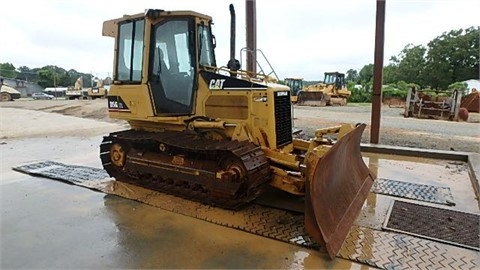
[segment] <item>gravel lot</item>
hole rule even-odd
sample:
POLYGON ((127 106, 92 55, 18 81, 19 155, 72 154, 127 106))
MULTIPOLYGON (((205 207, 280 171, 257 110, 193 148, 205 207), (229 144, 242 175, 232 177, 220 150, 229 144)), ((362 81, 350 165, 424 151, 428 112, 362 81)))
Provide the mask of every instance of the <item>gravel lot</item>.
MULTIPOLYGON (((380 132, 380 144, 441 150, 449 150, 475 152, 480 152, 480 124, 478 123, 479 115, 471 113, 468 122, 458 122, 428 119, 407 118, 403 117, 404 108, 391 108, 387 106, 383 106, 381 111, 380 132)), ((296 106, 294 114, 296 127, 304 130, 307 134, 311 135, 316 127, 325 127, 341 123, 365 123, 369 126, 371 122, 371 109, 370 105, 361 105, 349 104, 348 106, 340 107, 303 107, 296 106)), ((367 143, 370 141, 370 127, 368 126, 363 135, 362 142, 367 143)))
MULTIPOLYGON (((456 122, 436 120, 409 118, 404 118, 402 114, 404 108, 391 108, 383 105, 381 115, 380 144, 432 149, 476 152, 480 153, 480 127, 478 114, 470 114, 469 122, 456 122)), ((316 128, 331 126, 340 123, 365 123, 369 125, 371 121, 371 105, 362 105, 350 104, 343 107, 303 107, 295 106, 294 110, 295 124, 296 128, 304 130, 306 134, 311 135, 316 128)), ((21 99, 13 102, 1 102, 0 107, 17 108, 76 116, 77 117, 95 119, 101 121, 119 124, 127 128, 126 122, 109 118, 105 99, 91 100, 41 100, 21 99)), ((4 117, 5 113, 2 113, 2 122, 3 130, 8 130, 13 121, 4 117)), ((362 142, 369 143, 370 131, 368 126, 363 136, 362 142)), ((32 117, 41 115, 32 113, 32 117)), ((2 137, 9 137, 3 133, 2 137)))

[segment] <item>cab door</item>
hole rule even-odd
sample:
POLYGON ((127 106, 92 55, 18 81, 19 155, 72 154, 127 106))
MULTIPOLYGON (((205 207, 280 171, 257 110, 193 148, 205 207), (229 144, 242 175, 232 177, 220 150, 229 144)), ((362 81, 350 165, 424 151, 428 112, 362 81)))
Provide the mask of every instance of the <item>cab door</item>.
POLYGON ((181 18, 169 18, 158 23, 152 26, 151 46, 150 51, 149 83, 151 90, 154 109, 156 115, 185 115, 192 114, 194 109, 195 71, 194 23, 193 19, 181 18))

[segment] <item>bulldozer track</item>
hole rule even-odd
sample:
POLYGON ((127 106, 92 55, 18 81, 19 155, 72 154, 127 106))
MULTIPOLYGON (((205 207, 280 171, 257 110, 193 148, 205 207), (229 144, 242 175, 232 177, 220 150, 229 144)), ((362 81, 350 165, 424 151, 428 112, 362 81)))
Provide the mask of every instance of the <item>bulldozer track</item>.
MULTIPOLYGON (((318 249, 318 246, 306 232, 303 223, 304 217, 301 213, 272 208, 252 203, 236 211, 224 209, 185 199, 172 195, 158 192, 122 182, 105 179, 106 175, 103 169, 63 164, 58 162, 47 161, 14 167, 18 171, 63 181, 80 186, 144 203, 164 210, 195 218, 219 225, 240 230, 273 239, 311 249, 318 249), (83 173, 77 174, 82 170, 88 170, 83 173)), ((478 252, 429 240, 397 233, 374 230, 366 227, 352 226, 337 256, 338 257, 383 269, 478 269, 479 263, 478 252)))
POLYGON ((100 147, 100 156, 105 170, 113 177, 120 181, 162 192, 173 194, 178 196, 229 209, 237 209, 256 198, 262 191, 263 185, 270 180, 270 167, 266 157, 259 147, 247 141, 232 141, 228 140, 220 141, 203 138, 194 133, 180 132, 149 132, 128 130, 110 134, 105 137, 100 147), (219 168, 207 169, 201 168, 197 169, 189 167, 188 162, 182 159, 191 157, 196 162, 202 162, 211 161, 219 165, 223 160, 233 157, 239 170, 244 166, 245 170, 243 178, 233 182, 229 180, 215 178, 215 171, 219 168), (111 162, 110 153, 111 145, 118 143, 128 148, 138 148, 137 156, 127 154, 126 163, 123 168, 118 168, 111 162), (147 151, 160 153, 159 144, 168 157, 175 155, 181 160, 176 163, 183 162, 188 164, 175 164, 175 157, 171 164, 164 161, 157 162, 157 160, 138 157, 147 151), (140 162, 156 168, 147 173, 143 171, 145 167, 137 166, 140 162))

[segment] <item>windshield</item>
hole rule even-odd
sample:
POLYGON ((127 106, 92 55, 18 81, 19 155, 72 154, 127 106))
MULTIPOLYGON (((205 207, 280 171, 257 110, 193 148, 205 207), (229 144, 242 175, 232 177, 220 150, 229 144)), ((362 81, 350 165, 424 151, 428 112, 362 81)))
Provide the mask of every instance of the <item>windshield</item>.
POLYGON ((303 85, 302 86, 302 81, 300 80, 294 80, 292 83, 292 88, 296 89, 294 90, 298 90, 302 89, 303 85))
POLYGON ((298 92, 299 91, 303 89, 303 80, 301 79, 286 79, 285 82, 288 87, 290 87, 292 94, 292 95, 296 95, 298 92))
POLYGON ((336 74, 325 74, 325 76, 324 83, 327 84, 334 84, 336 81, 336 74))

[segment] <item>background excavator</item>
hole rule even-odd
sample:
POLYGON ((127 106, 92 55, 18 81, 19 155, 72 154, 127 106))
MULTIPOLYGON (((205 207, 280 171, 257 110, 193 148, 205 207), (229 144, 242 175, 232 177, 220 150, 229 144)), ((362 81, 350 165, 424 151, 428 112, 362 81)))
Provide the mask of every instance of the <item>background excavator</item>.
POLYGON ((297 86, 302 85, 301 89, 292 92, 292 101, 298 105, 309 106, 325 106, 338 105, 342 106, 346 105, 351 93, 346 87, 345 78, 345 74, 338 72, 325 72, 323 82, 316 84, 303 87, 303 79, 299 78, 286 78, 285 81, 287 85, 297 86))
POLYGON ((295 139, 292 133, 292 122, 290 92, 288 87, 274 83, 268 76, 239 70, 239 61, 235 59, 235 11, 230 4, 231 26, 230 60, 227 67, 217 67, 214 50, 216 42, 211 31, 212 17, 191 11, 168 11, 153 9, 134 15, 128 15, 104 22, 103 35, 115 38, 113 83, 108 93, 109 117, 127 120, 132 129, 112 133, 104 137, 100 147, 100 157, 105 170, 117 180, 224 208, 237 209, 256 200, 268 186, 281 190, 279 194, 293 194, 304 199, 305 228, 322 250, 327 252, 333 258, 340 248, 353 222, 359 213, 375 178, 363 161, 360 150, 360 139, 366 124, 339 126, 317 130, 312 140, 295 139), (334 145, 326 134, 337 134, 338 140, 334 145))
POLYGON ((66 91, 65 94, 65 99, 70 100, 76 99, 80 99, 82 98, 83 82, 83 77, 79 77, 76 81, 74 86, 69 86, 66 91))

